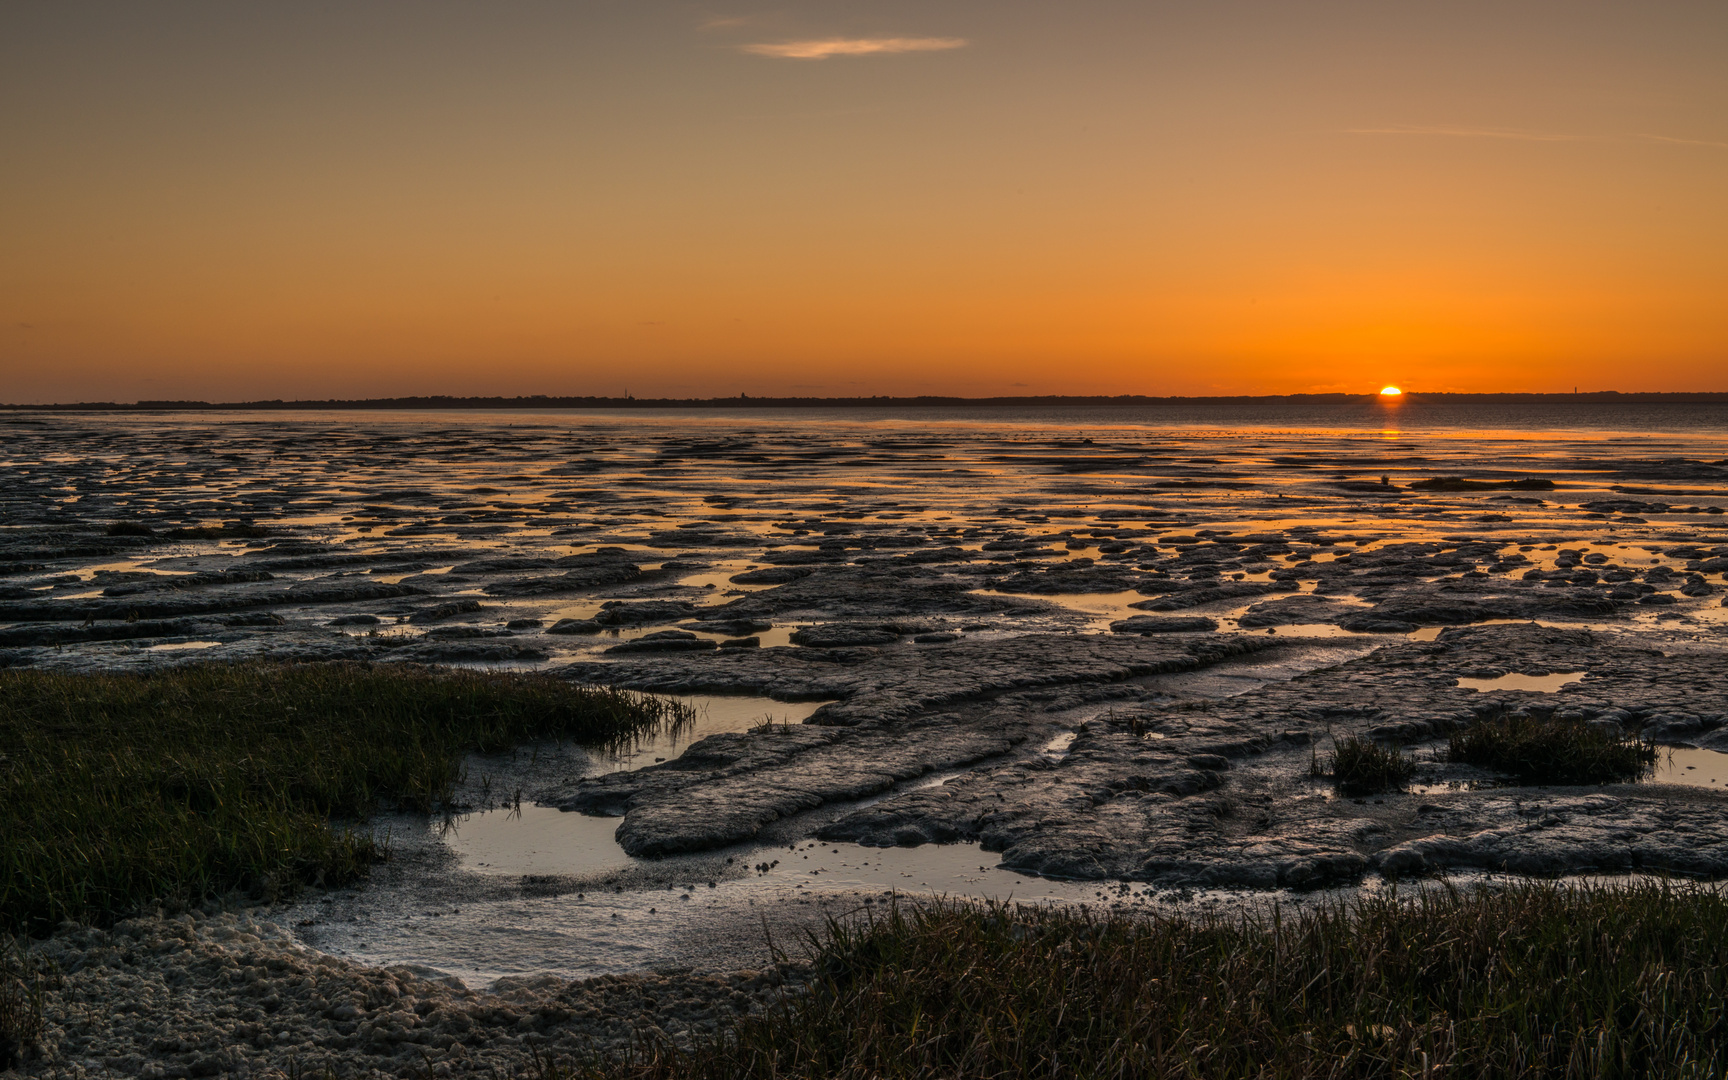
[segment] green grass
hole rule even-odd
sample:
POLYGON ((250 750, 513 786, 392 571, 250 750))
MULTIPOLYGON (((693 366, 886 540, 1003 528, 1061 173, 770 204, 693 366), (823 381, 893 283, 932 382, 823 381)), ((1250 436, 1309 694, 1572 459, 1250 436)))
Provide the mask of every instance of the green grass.
POLYGON ((446 671, 401 665, 248 663, 173 668, 150 674, 74 675, 29 671, 0 672, 0 930, 42 933, 66 918, 99 922, 159 901, 180 904, 238 889, 265 896, 303 884, 351 881, 382 854, 370 835, 331 825, 332 820, 360 821, 382 805, 431 811, 450 797, 466 753, 501 751, 525 740, 563 737, 588 745, 615 746, 659 728, 689 722, 688 709, 664 699, 579 686, 545 675, 446 671))
POLYGON ((1715 1077, 1728 1065, 1728 901, 1711 892, 1654 885, 1582 890, 1534 883, 1500 891, 1426 891, 1413 898, 1373 897, 1295 917, 1190 919, 971 906, 896 908, 864 925, 831 924, 818 946, 818 978, 808 993, 685 1048, 647 1042, 625 1060, 567 1064, 542 1073, 593 1080, 869 1080, 1062 1077, 1350 1078, 1437 1077, 1715 1077))
POLYGON ((1353 795, 1366 795, 1404 787, 1415 771, 1415 763, 1396 748, 1385 748, 1368 739, 1352 736, 1340 742, 1336 740, 1330 760, 1330 772, 1341 791, 1353 795))
POLYGON ((1551 785, 1583 785, 1637 781, 1651 770, 1658 756, 1654 747, 1633 736, 1601 730, 1582 721, 1509 716, 1490 720, 1477 720, 1450 737, 1449 758, 1509 775, 1522 784, 1551 785))

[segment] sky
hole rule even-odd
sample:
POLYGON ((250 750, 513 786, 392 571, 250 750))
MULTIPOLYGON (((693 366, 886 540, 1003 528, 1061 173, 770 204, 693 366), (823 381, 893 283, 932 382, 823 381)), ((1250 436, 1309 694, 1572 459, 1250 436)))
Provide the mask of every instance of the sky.
POLYGON ((781 395, 1205 394, 1414 391, 1728 390, 1728 3, 1700 2, 1317 0, 819 0, 758 6, 629 0, 22 1, 0 5, 0 402, 357 397, 412 394, 781 395))

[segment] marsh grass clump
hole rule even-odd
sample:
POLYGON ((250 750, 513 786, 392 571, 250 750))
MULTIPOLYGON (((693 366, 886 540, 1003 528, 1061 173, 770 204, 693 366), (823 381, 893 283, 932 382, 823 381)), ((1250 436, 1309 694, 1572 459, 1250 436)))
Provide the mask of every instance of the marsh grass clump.
POLYGON ((44 979, 41 969, 13 938, 0 939, 0 1071, 9 1070, 23 1063, 40 1041, 44 1025, 44 979))
POLYGON ((944 905, 895 908, 864 923, 832 923, 814 944, 817 976, 807 991, 686 1048, 650 1041, 625 1060, 566 1064, 541 1075, 616 1080, 1028 1078, 1203 1077, 1213 1078, 1620 1077, 1717 1077, 1728 1063, 1728 900, 1712 892, 1650 884, 1621 889, 1586 889, 1534 884, 1497 891, 1428 890, 1411 897, 1378 895, 1289 917, 1098 915, 1068 908, 944 905))
POLYGON ((156 901, 187 903, 240 888, 264 896, 306 883, 351 881, 382 853, 369 834, 332 825, 332 820, 358 822, 382 806, 431 811, 450 798, 465 754, 501 751, 526 740, 558 737, 613 750, 650 733, 690 722, 689 708, 667 700, 574 685, 547 675, 439 670, 406 665, 249 663, 182 667, 147 673, 80 675, 33 671, 0 672, 0 930, 43 932, 64 919, 101 921, 156 901))
POLYGON ((1334 750, 1329 763, 1331 775, 1342 792, 1354 795, 1373 794, 1403 787, 1415 773, 1415 763, 1398 749, 1383 747, 1369 739, 1353 736, 1334 743, 1334 750))
POLYGON ((1636 781, 1652 770, 1657 758, 1656 748, 1633 735, 1606 731, 1579 720, 1511 715, 1496 719, 1478 719, 1449 738, 1449 759, 1510 775, 1522 784, 1567 785, 1601 784, 1636 781))

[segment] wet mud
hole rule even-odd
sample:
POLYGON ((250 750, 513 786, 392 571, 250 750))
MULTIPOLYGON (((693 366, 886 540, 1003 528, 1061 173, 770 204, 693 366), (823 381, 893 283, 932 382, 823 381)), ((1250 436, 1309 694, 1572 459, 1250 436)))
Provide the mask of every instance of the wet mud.
MULTIPOLYGON (((531 805, 602 824, 601 856, 537 877, 538 896, 633 895, 715 881, 710 923, 688 902, 693 927, 756 917, 723 895, 779 850, 812 844, 857 861, 952 847, 987 871, 1140 892, 1225 889, 1278 894, 1470 874, 1664 873, 1728 879, 1728 794, 1670 771, 1637 783, 1587 788, 1525 787, 1446 759, 1447 736, 1478 718, 1562 715, 1690 753, 1728 752, 1727 442, 1708 425, 1682 432, 1153 428, 1126 416, 981 422, 824 417, 359 416, 0 417, 0 663, 82 671, 258 657, 464 664, 546 669, 576 680, 682 695, 735 695, 800 706, 799 722, 727 727, 623 769, 554 754, 501 778, 531 805), (1315 771, 1335 742, 1355 735, 1402 747, 1418 764, 1409 789, 1351 799, 1315 771), (1494 680, 1570 675, 1567 683, 1532 690, 1494 680)), ((814 878, 798 886, 799 905, 823 892, 814 878)), ((467 874, 429 856, 427 874, 467 874)), ((299 936, 327 948, 315 918, 299 936)), ((355 954, 385 964, 389 948, 355 954)), ((663 948, 639 966, 673 962, 663 948)))

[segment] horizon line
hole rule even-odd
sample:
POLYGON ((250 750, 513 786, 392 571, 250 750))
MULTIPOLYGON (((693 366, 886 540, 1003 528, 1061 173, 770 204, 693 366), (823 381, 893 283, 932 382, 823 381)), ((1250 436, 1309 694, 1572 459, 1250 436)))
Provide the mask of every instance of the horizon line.
MULTIPOLYGON (((667 408, 961 406, 1026 406, 1166 404, 1212 403, 1304 399, 1382 399, 1379 392, 1303 392, 1284 394, 1190 395, 1028 395, 973 397, 934 395, 824 397, 752 396, 742 393, 735 397, 653 397, 582 395, 460 395, 432 394, 366 398, 280 399, 216 402, 194 399, 141 399, 131 403, 107 401, 93 402, 0 403, 0 411, 163 411, 385 409, 667 408)), ((1728 391, 1628 391, 1548 392, 1520 391, 1486 392, 1405 390, 1398 404, 1426 398, 1465 399, 1599 399, 1656 400, 1674 403, 1728 403, 1728 391)))

